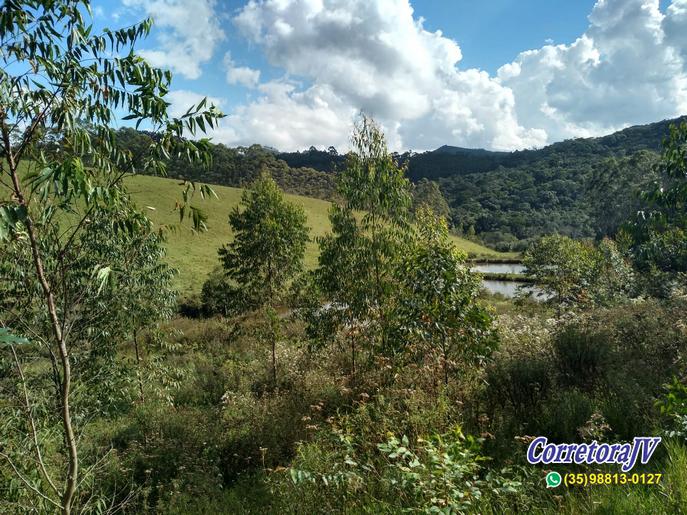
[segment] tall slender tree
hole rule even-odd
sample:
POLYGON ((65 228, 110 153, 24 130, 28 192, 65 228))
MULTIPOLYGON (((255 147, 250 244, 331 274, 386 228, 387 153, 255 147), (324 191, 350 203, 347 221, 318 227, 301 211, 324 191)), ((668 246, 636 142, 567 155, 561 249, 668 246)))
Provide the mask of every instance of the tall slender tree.
POLYGON ((480 289, 480 278, 467 267, 465 254, 459 251, 450 240, 446 221, 432 212, 430 208, 425 207, 418 210, 416 235, 400 263, 398 268, 399 286, 393 314, 398 330, 397 337, 400 344, 418 342, 421 358, 438 356, 442 371, 444 384, 448 385, 450 376, 457 363, 472 363, 481 361, 491 353, 497 341, 491 314, 477 299, 480 289))
MULTIPOLYGON (((301 271, 306 245, 309 240, 306 214, 302 207, 288 202, 274 180, 263 174, 242 196, 241 204, 230 213, 229 222, 234 234, 234 241, 218 250, 226 274, 238 290, 238 295, 242 309, 264 309, 270 327, 276 327, 277 321, 275 309, 282 298, 290 281, 301 271)), ((277 330, 270 336, 272 380, 276 382, 277 373, 276 352, 277 330)))
MULTIPOLYGON (((331 308, 320 313, 318 324, 326 320, 329 327, 357 326, 366 328, 368 351, 386 351, 389 345, 388 336, 387 300, 395 294, 395 266, 407 241, 411 200, 409 180, 405 177, 405 168, 398 165, 388 150, 383 132, 373 120, 363 115, 354 129, 352 139, 353 151, 348 154, 346 165, 339 179, 338 192, 343 201, 330 209, 332 232, 319 240, 320 249, 319 266, 314 277, 319 289, 330 303, 331 308)), ((351 338, 351 358, 355 360, 357 338, 351 338)))
MULTIPOLYGON (((133 51, 136 43, 150 32, 151 19, 120 30, 104 30, 97 34, 89 23, 90 3, 86 0, 5 0, 0 10, 0 181, 9 192, 0 202, 0 240, 24 245, 32 264, 24 278, 39 297, 26 308, 43 315, 49 334, 32 334, 31 328, 13 324, 8 329, 13 333, 29 337, 34 345, 40 345, 53 368, 56 393, 52 407, 61 427, 63 459, 47 460, 37 435, 35 416, 29 398, 29 386, 17 355, 18 378, 23 385, 26 420, 34 437, 32 442, 41 479, 34 482, 5 449, 0 455, 26 489, 47 509, 59 509, 63 514, 71 513, 82 480, 73 403, 73 343, 78 339, 69 317, 73 312, 59 295, 67 286, 69 257, 95 213, 103 209, 117 212, 123 219, 115 230, 127 231, 148 222, 129 207, 123 178, 136 172, 165 173, 165 158, 177 154, 200 160, 207 155, 207 140, 188 141, 182 136, 213 126, 220 113, 203 101, 178 119, 168 116, 166 98, 172 74, 153 67, 133 51), (119 149, 112 124, 123 111, 125 120, 148 127, 159 134, 140 157, 119 149)), ((190 190, 185 192, 185 202, 179 204, 182 217, 187 213, 198 230, 204 226, 202 212, 188 205, 190 190)), ((114 277, 112 269, 102 265, 93 270, 93 282, 105 286, 114 277)))

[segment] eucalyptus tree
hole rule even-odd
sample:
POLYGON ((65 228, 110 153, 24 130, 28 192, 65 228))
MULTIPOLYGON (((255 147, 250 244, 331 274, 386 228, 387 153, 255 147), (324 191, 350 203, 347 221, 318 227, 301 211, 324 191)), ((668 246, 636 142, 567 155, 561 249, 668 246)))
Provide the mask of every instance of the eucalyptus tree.
MULTIPOLYGON (((395 293, 396 282, 395 267, 407 241, 411 200, 409 180, 405 177, 405 168, 397 164, 387 148, 383 132, 375 122, 363 115, 353 130, 352 151, 347 156, 346 166, 340 175, 337 190, 342 202, 331 207, 329 216, 333 231, 319 240, 320 250, 319 265, 315 275, 318 290, 329 302, 330 309, 321 310, 317 320, 331 328, 356 327, 368 335, 367 350, 385 352, 388 348, 388 301, 395 293)), ((355 370, 356 337, 351 337, 351 359, 355 370)))
MULTIPOLYGON (((178 118, 168 116, 166 98, 172 74, 151 66, 133 50, 138 40, 148 35, 153 21, 147 20, 124 29, 95 32, 88 20, 91 14, 88 0, 6 0, 0 8, 0 181, 5 190, 0 205, 0 237, 4 256, 13 256, 13 247, 28 257, 30 266, 11 288, 15 291, 31 291, 31 297, 20 297, 14 307, 25 311, 18 316, 2 311, 2 324, 10 333, 30 339, 32 344, 41 347, 52 371, 56 394, 42 415, 56 418, 61 438, 55 447, 62 456, 48 456, 40 441, 41 429, 31 402, 31 386, 14 345, 10 346, 22 392, 22 405, 35 459, 30 468, 22 468, 4 435, 0 454, 12 475, 33 495, 39 511, 54 509, 70 514, 83 480, 80 467, 76 425, 85 419, 74 414, 73 398, 74 356, 78 351, 80 315, 61 294, 74 287, 71 270, 73 255, 84 256, 76 248, 86 242, 85 235, 91 222, 105 212, 117 220, 111 231, 133 234, 149 222, 130 205, 123 178, 139 172, 165 174, 165 159, 178 154, 201 161, 207 154, 208 141, 189 142, 183 135, 214 126, 221 114, 203 101, 178 118), (158 134, 140 157, 118 147, 113 123, 120 117, 139 128, 141 124, 158 134), (42 320, 35 326, 24 324, 24 320, 42 320)), ((105 260, 92 266, 90 279, 101 293, 108 287, 117 289, 117 275, 123 282, 132 272, 131 268, 113 269, 105 260)), ((196 185, 188 185, 178 206, 181 218, 190 217, 196 230, 204 228, 204 214, 190 203, 196 185)), ((105 323, 111 313, 92 313, 105 323)))
MULTIPOLYGON (((262 174, 242 195, 241 205, 235 207, 228 219, 234 234, 234 240, 219 250, 225 273, 231 283, 237 290, 233 297, 239 299, 239 308, 243 310, 264 308, 267 315, 268 326, 276 329, 277 321, 275 309, 282 298, 290 281, 301 271, 306 245, 309 240, 306 215, 302 206, 288 202, 274 180, 262 174)), ((278 331, 272 331, 271 343, 272 365, 272 378, 276 383, 276 341, 278 331)))
POLYGON ((528 248, 523 257, 526 275, 535 282, 537 286, 549 294, 549 302, 556 305, 560 314, 564 308, 579 308, 610 305, 631 297, 635 292, 635 276, 631 266, 612 240, 605 239, 597 244, 591 242, 574 240, 566 236, 552 235, 541 238, 528 248))
POLYGON ((441 363, 444 384, 448 385, 450 374, 456 364, 480 362, 490 354, 497 342, 491 313, 477 300, 481 287, 479 276, 471 272, 464 253, 460 252, 451 241, 445 219, 437 216, 427 206, 418 210, 416 234, 398 266, 399 285, 393 318, 397 326, 396 341, 401 347, 399 351, 417 341, 420 358, 438 356, 441 363))

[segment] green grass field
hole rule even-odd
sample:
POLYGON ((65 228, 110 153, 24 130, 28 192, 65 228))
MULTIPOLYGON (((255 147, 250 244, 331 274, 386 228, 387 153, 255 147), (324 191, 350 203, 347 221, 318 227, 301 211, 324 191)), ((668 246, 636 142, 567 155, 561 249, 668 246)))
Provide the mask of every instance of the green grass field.
MULTIPOLYGON (((176 284, 181 296, 188 296, 199 292, 208 273, 219 264, 217 253, 218 247, 232 240, 232 233, 228 223, 229 212, 240 202, 242 189, 219 186, 212 186, 220 199, 211 198, 203 200, 197 195, 193 203, 204 210, 208 216, 208 231, 201 234, 194 234, 190 229, 190 223, 186 223, 177 231, 169 231, 167 237, 168 263, 179 271, 176 284)), ((172 225, 178 223, 178 212, 174 211, 175 202, 181 198, 181 187, 179 181, 147 176, 138 176, 127 179, 128 188, 137 203, 156 224, 172 225)), ((329 202, 302 196, 287 195, 288 199, 303 206, 307 214, 312 241, 307 246, 305 261, 307 267, 315 267, 317 260, 317 246, 313 239, 327 233, 330 227, 328 217, 329 202)), ((456 245, 464 251, 472 255, 508 258, 515 254, 499 253, 473 242, 456 237, 452 237, 456 245)))

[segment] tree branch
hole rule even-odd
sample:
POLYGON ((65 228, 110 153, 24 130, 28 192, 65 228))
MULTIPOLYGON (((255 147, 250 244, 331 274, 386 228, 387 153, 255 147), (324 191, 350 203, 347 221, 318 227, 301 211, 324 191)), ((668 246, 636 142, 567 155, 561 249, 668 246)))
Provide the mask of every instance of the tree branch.
POLYGON ((59 496, 62 496, 54 483, 47 470, 41 454, 35 422, 33 415, 24 373, 18 358, 14 345, 10 345, 14 359, 22 384, 23 389, 25 406, 29 422, 32 437, 35 448, 36 456, 40 470, 46 480, 54 492, 59 496))
POLYGON ((61 509, 62 505, 55 501, 41 492, 36 488, 23 476, 14 463, 10 457, 6 454, 0 451, 0 457, 4 458, 9 464, 12 469, 19 479, 32 491, 40 497, 48 502, 54 506, 61 509))

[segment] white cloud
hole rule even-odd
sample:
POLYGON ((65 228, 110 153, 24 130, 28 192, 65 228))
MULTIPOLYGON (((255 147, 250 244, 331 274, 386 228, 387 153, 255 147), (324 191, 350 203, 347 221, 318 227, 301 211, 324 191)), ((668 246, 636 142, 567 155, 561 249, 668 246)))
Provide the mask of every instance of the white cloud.
POLYGON ((229 84, 234 85, 239 84, 252 89, 258 85, 260 78, 260 71, 244 66, 236 66, 228 51, 224 58, 224 64, 226 71, 226 79, 229 84))
MULTIPOLYGON (((186 113, 190 107, 196 105, 203 100, 206 96, 192 91, 184 90, 172 90, 165 97, 170 104, 168 111, 171 116, 175 117, 179 117, 186 113)), ((212 104, 221 109, 225 102, 223 98, 207 96, 208 105, 212 104)))
MULTIPOLYGON (((235 64, 228 52, 223 63, 227 82, 253 88, 253 99, 233 109, 214 136, 229 144, 263 143, 285 150, 315 146, 347 147, 352 120, 361 109, 381 121, 392 148, 422 150, 446 144, 497 149, 513 149, 537 146, 570 137, 601 135, 631 124, 646 123, 687 113, 687 0, 676 0, 662 13, 657 0, 598 0, 589 17, 589 28, 571 44, 549 45, 520 53, 513 62, 504 64, 493 77, 481 70, 460 68, 462 53, 457 43, 438 32, 427 31, 407 0, 250 0, 232 19, 242 35, 259 48, 273 66, 286 72, 282 79, 261 84, 260 70, 235 64)), ((153 61, 166 62, 189 77, 200 74, 199 63, 208 60, 224 35, 212 14, 214 0, 198 0, 197 6, 168 0, 122 0, 128 4, 143 6, 170 30, 160 36, 161 47, 147 51, 153 61), (198 15, 204 7, 210 15, 198 15)))
MULTIPOLYGON (((299 91, 296 84, 283 80, 278 80, 265 83, 258 86, 261 95, 258 101, 237 107, 233 113, 218 121, 218 127, 207 132, 207 136, 215 141, 235 146, 248 146, 257 143, 281 149, 299 149, 304 147, 303 135, 308 133, 307 146, 327 147, 334 144, 338 148, 347 148, 350 130, 356 113, 353 108, 340 102, 327 87, 314 86, 304 91, 299 91), (317 131, 313 132, 312 127, 317 127, 317 131)), ((166 97, 170 104, 169 113, 173 116, 180 116, 203 99, 204 95, 190 90, 172 90, 166 97)), ((222 97, 208 97, 208 102, 222 108, 228 102, 222 97)))
POLYGON ((504 66, 497 72, 501 84, 513 90, 518 121, 526 126, 545 130, 550 142, 571 137, 604 134, 632 124, 646 123, 687 113, 687 69, 685 65, 687 54, 687 0, 675 0, 664 14, 659 10, 659 0, 599 0, 589 17, 590 25, 586 32, 571 45, 545 46, 540 49, 520 53, 514 62, 504 66))
POLYGON ((258 143, 284 150, 299 149, 311 146, 326 147, 334 144, 338 148, 346 148, 351 127, 356 111, 353 107, 341 101, 327 86, 315 85, 302 91, 293 83, 283 80, 264 83, 259 86, 260 96, 258 100, 238 107, 234 112, 219 122, 219 129, 212 133, 213 139, 231 145, 249 145, 258 143))
MULTIPOLYGON (((458 45, 438 32, 424 30, 421 20, 414 19, 412 8, 407 0, 277 0, 259 1, 251 0, 236 16, 235 23, 244 35, 263 49, 270 62, 292 75, 303 77, 313 82, 312 88, 297 92, 276 98, 267 96, 239 111, 255 116, 267 112, 273 117, 278 104, 283 107, 287 98, 289 115, 307 114, 309 120, 337 120, 337 125, 350 129, 351 113, 362 110, 378 118, 389 132, 388 137, 395 147, 429 148, 446 142, 471 144, 493 148, 525 147, 543 144, 546 134, 537 130, 527 130, 518 124, 511 92, 488 74, 475 70, 460 71, 456 65, 463 56, 458 45), (322 105, 313 106, 314 100, 326 98, 322 105), (341 121, 341 111, 348 115, 341 121)), ((290 126, 288 135, 270 133, 271 145, 276 138, 293 148, 308 146, 321 136, 320 126, 296 126, 290 115, 276 118, 290 126)), ((275 121, 264 120, 268 126, 275 121)))
POLYGON ((139 53, 154 66, 168 68, 190 79, 198 79, 202 74, 201 65, 211 59, 216 47, 225 37, 215 12, 215 0, 122 0, 125 7, 142 9, 147 16, 153 17, 156 26, 159 30, 157 37, 157 49, 142 49, 139 53))

